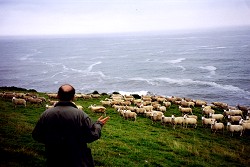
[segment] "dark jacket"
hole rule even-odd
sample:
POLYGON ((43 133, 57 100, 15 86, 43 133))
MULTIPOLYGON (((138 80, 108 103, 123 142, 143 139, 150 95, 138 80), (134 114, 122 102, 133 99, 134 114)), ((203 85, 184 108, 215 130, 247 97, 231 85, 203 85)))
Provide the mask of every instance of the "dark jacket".
POLYGON ((34 129, 32 133, 32 137, 37 141, 45 144, 45 148, 47 159, 47 165, 55 167, 58 166, 65 166, 69 167, 82 166, 94 166, 91 151, 87 146, 87 143, 90 143, 100 138, 101 136, 101 129, 103 125, 100 121, 93 122, 87 114, 81 110, 77 109, 77 108, 73 103, 69 102, 58 102, 54 108, 47 109, 41 116, 34 129))

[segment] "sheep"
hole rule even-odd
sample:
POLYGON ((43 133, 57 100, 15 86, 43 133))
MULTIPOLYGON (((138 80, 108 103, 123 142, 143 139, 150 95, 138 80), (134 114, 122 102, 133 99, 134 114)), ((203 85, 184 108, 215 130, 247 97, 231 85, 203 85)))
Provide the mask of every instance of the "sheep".
POLYGON ((140 107, 143 108, 147 111, 152 111, 153 110, 153 106, 151 105, 147 105, 149 106, 144 106, 140 107))
POLYGON ((42 106, 43 100, 36 98, 30 97, 30 99, 29 97, 27 101, 31 103, 32 104, 41 104, 42 106))
POLYGON ((206 106, 206 108, 205 106, 202 110, 202 114, 205 115, 209 116, 210 114, 214 114, 215 112, 216 111, 212 109, 206 106))
POLYGON ((76 105, 78 109, 83 110, 83 106, 79 105, 76 105))
POLYGON ((15 97, 17 98, 21 98, 25 96, 27 94, 23 93, 15 93, 15 97))
POLYGON ((224 135, 224 124, 222 123, 218 123, 216 122, 218 121, 214 120, 211 125, 211 133, 214 132, 215 134, 218 130, 222 130, 222 131, 224 135))
POLYGON ((233 110, 229 109, 230 115, 239 115, 243 117, 243 111, 241 110, 233 110))
POLYGON ((175 102, 172 102, 177 105, 181 105, 181 101, 176 100, 175 102))
POLYGON ((217 121, 222 121, 224 117, 223 114, 214 114, 210 113, 209 116, 211 118, 215 119, 217 121))
POLYGON ((144 114, 146 110, 147 109, 141 108, 136 107, 135 110, 136 113, 139 114, 144 114))
POLYGON ((151 117, 152 111, 148 112, 145 110, 144 113, 145 117, 148 117, 146 118, 151 117))
POLYGON ((181 125, 183 128, 184 117, 175 117, 174 115, 170 116, 172 117, 172 122, 173 128, 174 130, 176 125, 181 125))
POLYGON ((173 96, 171 97, 166 97, 165 99, 170 102, 173 103, 177 100, 177 98, 173 96))
POLYGON ((119 110, 117 109, 126 109, 126 106, 115 105, 111 106, 117 111, 119 110))
POLYGON ((240 116, 234 116, 228 115, 228 119, 231 123, 238 122, 243 118, 240 116))
POLYGON ((194 107, 195 105, 195 103, 191 101, 186 102, 188 103, 188 107, 194 107))
MULTIPOLYGON (((133 106, 125 106, 125 109, 130 110, 134 112, 136 112, 136 110, 137 108, 133 106)), ((143 114, 143 113, 142 112, 142 114, 143 114)))
POLYGON ((198 100, 194 101, 196 106, 200 106, 199 107, 207 104, 207 102, 202 100, 198 100))
POLYGON ((94 98, 100 98, 102 96, 99 94, 91 94, 91 97, 94 98))
POLYGON ((166 125, 167 124, 172 124, 172 117, 165 117, 163 114, 161 121, 161 125, 162 123, 165 127, 166 125))
POLYGON ((132 105, 131 104, 131 102, 129 101, 121 101, 120 104, 126 106, 132 105))
POLYGON ((163 105, 168 108, 171 106, 171 102, 165 101, 167 102, 163 102, 163 105))
POLYGON ((8 99, 13 99, 14 96, 15 98, 15 93, 9 92, 5 92, 2 96, 3 98, 8 99))
POLYGON ((51 99, 57 99, 58 97, 56 93, 47 93, 47 96, 51 99))
POLYGON ((195 118, 197 121, 198 117, 195 115, 187 115, 188 118, 195 118))
POLYGON ((244 120, 242 119, 239 121, 239 125, 241 123, 250 123, 250 120, 248 119, 244 120))
POLYGON ((232 136, 233 136, 233 133, 236 132, 240 132, 240 136, 242 136, 243 130, 243 126, 241 125, 232 125, 229 121, 227 124, 227 130, 230 131, 232 136))
POLYGON ((207 125, 210 125, 210 127, 213 122, 214 121, 216 120, 212 118, 208 118, 202 117, 202 123, 203 127, 207 127, 207 125))
POLYGON ((157 97, 156 101, 160 102, 161 103, 162 103, 167 99, 164 97, 157 97))
POLYGON ((241 119, 239 123, 241 126, 242 124, 243 130, 242 134, 244 134, 247 129, 249 132, 250 128, 250 122, 245 120, 241 119))
POLYGON ((123 116, 126 120, 127 119, 131 118, 135 120, 133 121, 136 121, 137 114, 136 113, 129 110, 125 110, 124 114, 123 112, 123 116))
POLYGON ((50 105, 55 105, 58 101, 51 100, 49 99, 48 101, 50 105))
POLYGON ((239 103, 236 107, 240 110, 242 110, 245 116, 246 115, 247 115, 250 109, 249 107, 245 106, 240 106, 239 103))
POLYGON ((160 106, 159 105, 158 110, 162 112, 166 112, 166 107, 164 106, 160 106))
POLYGON ((152 111, 150 116, 152 121, 152 123, 157 121, 161 121, 162 119, 163 113, 159 111, 152 111))
POLYGON ((12 97, 12 102, 14 106, 15 109, 17 105, 24 105, 22 106, 26 107, 26 100, 22 99, 17 99, 16 97, 12 97))
POLYGON ((186 127, 189 125, 194 125, 194 128, 198 127, 197 126, 197 119, 193 118, 188 118, 186 114, 184 115, 184 119, 183 123, 184 127, 188 128, 186 127))
POLYGON ((50 105, 46 104, 46 109, 49 109, 54 107, 54 105, 50 105))
POLYGON ((91 111, 97 113, 104 113, 105 116, 106 114, 106 108, 103 106, 97 106, 93 105, 95 106, 91 105, 87 108, 90 108, 91 111))
POLYGON ((152 105, 154 110, 157 110, 159 106, 160 107, 162 105, 157 102, 152 102, 151 105, 152 105))
POLYGON ((192 112, 192 108, 186 108, 179 106, 179 111, 181 111, 182 115, 187 114, 185 113, 190 114, 188 113, 193 114, 192 112))
POLYGON ((132 95, 125 95, 124 98, 125 101, 128 101, 133 102, 134 98, 132 95))
POLYGON ((100 101, 103 107, 104 106, 111 106, 111 101, 109 100, 104 100, 106 101, 102 100, 100 101))
POLYGON ((180 105, 183 107, 190 107, 188 102, 186 102, 183 98, 180 105))
POLYGON ((228 109, 228 104, 227 103, 219 102, 213 102, 210 104, 212 104, 218 107, 219 108, 224 109, 228 109))
POLYGON ((143 96, 140 98, 144 101, 152 101, 152 98, 149 96, 143 96))
POLYGON ((92 99, 92 98, 91 94, 82 94, 82 98, 85 99, 92 99))
POLYGON ((43 101, 44 102, 46 102, 46 98, 44 97, 37 97, 37 99, 39 99, 43 101))

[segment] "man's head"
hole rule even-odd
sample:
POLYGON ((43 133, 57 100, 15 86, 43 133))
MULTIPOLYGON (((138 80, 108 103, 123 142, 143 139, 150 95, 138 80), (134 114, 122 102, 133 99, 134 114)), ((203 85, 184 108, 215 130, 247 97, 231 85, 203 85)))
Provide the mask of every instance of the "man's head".
POLYGON ((60 101, 70 101, 74 99, 75 91, 74 87, 68 84, 65 84, 61 86, 58 91, 58 97, 60 101))

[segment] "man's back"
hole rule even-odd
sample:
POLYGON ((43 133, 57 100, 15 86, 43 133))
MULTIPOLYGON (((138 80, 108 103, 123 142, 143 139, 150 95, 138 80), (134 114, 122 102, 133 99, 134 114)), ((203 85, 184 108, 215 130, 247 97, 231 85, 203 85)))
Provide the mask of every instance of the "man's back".
POLYGON ((47 164, 50 166, 82 166, 83 161, 88 161, 84 158, 91 155, 90 151, 87 147, 86 141, 90 140, 86 138, 88 138, 88 125, 85 125, 85 119, 88 119, 88 117, 83 111, 79 110, 73 106, 71 102, 59 102, 56 107, 46 110, 43 114, 41 118, 40 122, 38 126, 39 133, 40 134, 36 135, 36 129, 33 133, 33 138, 45 144, 47 159, 47 164), (90 153, 90 155, 86 154, 90 153))

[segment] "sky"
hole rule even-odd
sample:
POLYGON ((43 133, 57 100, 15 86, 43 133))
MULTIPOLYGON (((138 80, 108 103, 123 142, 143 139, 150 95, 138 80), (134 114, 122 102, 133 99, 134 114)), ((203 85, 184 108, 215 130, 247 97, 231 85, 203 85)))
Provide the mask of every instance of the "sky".
POLYGON ((107 33, 134 32, 165 31, 217 28, 232 26, 243 26, 250 25, 250 0, 0 0, 0 35, 39 35, 62 34, 84 34, 107 33))

